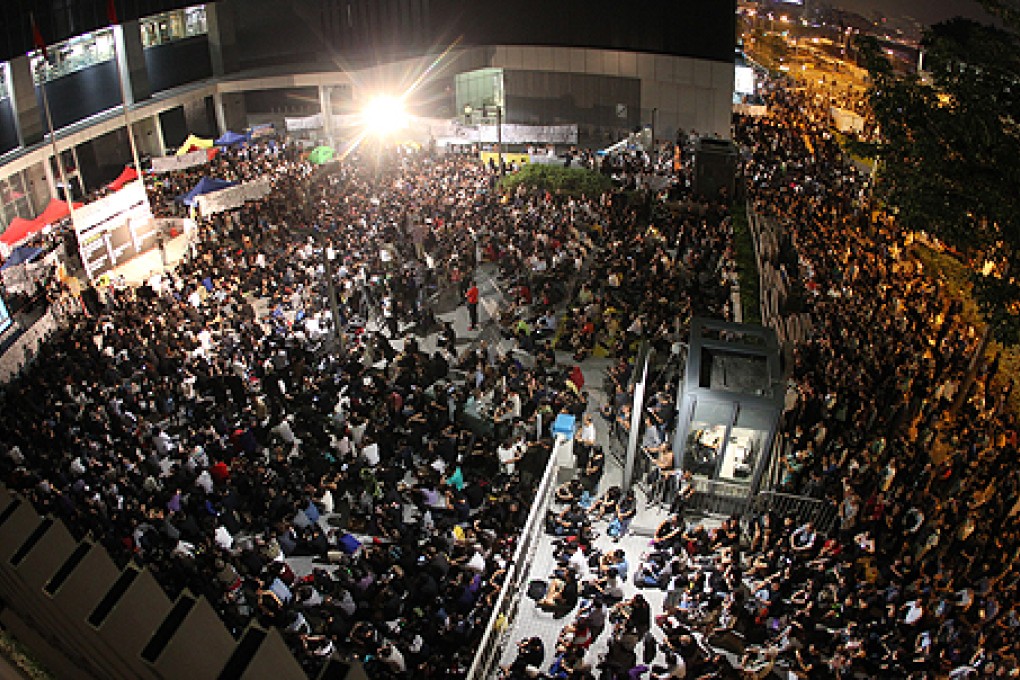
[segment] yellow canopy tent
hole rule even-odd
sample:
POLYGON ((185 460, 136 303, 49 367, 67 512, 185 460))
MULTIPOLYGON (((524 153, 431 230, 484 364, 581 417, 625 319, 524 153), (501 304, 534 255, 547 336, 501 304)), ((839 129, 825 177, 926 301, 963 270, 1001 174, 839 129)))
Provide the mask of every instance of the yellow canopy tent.
POLYGON ((213 147, 215 141, 211 139, 205 139, 198 137, 191 133, 188 137, 177 151, 175 155, 182 156, 196 149, 207 149, 213 147))

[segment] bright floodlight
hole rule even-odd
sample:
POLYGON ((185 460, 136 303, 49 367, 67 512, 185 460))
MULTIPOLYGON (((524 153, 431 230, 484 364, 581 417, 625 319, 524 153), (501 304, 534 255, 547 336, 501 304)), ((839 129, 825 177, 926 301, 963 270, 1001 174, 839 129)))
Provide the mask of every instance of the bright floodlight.
POLYGON ((403 101, 399 98, 391 96, 378 96, 369 102, 362 113, 364 123, 367 129, 377 136, 385 136, 391 134, 408 126, 408 115, 405 111, 403 101))

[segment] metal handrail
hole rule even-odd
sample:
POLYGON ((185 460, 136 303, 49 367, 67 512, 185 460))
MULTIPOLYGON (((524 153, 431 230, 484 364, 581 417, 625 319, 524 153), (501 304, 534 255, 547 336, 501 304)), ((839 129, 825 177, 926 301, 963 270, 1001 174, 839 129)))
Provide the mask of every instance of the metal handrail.
POLYGON ((520 536, 520 540, 508 568, 508 572, 487 623, 486 628, 466 677, 470 680, 485 680, 490 677, 498 650, 502 649, 505 638, 509 633, 524 582, 530 572, 531 558, 538 543, 544 524, 544 518, 549 505, 558 468, 556 461, 558 448, 554 445, 550 453, 549 460, 535 496, 535 500, 520 536), (506 625, 497 625, 501 616, 506 618, 506 625))
POLYGON ((826 535, 830 534, 835 528, 838 517, 835 506, 821 499, 805 496, 774 491, 765 491, 757 495, 752 501, 748 509, 748 513, 759 513, 773 511, 783 516, 792 516, 799 523, 812 522, 817 530, 826 535))

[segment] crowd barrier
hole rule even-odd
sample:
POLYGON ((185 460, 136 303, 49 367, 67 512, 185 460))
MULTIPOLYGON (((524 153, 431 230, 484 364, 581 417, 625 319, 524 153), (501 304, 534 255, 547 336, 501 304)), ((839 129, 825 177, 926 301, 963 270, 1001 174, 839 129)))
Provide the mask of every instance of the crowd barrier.
POLYGON ((781 517, 793 517, 795 524, 799 526, 807 522, 812 522, 817 530, 825 535, 829 535, 837 528, 838 514, 836 507, 829 503, 820 499, 774 491, 765 491, 758 494, 751 502, 749 509, 751 514, 760 514, 771 511, 781 517))
MULTIPOLYGON (((30 648, 37 659, 57 677, 87 680, 176 680, 183 677, 193 680, 298 680, 308 676, 291 653, 278 631, 251 624, 237 641, 224 626, 210 602, 187 591, 171 602, 148 569, 134 564, 118 569, 104 548, 88 539, 77 541, 61 520, 39 515, 30 502, 0 485, 0 596, 4 605, 0 621, 30 648)), ((364 679, 363 669, 332 661, 319 673, 319 680, 364 679)))
POLYGON ((544 518, 551 502, 557 478, 557 448, 566 441, 558 436, 556 445, 552 450, 539 486, 535 494, 535 500, 519 539, 518 544, 479 646, 467 675, 467 680, 488 680, 494 673, 517 612, 521 596, 525 589, 533 556, 544 529, 544 518))

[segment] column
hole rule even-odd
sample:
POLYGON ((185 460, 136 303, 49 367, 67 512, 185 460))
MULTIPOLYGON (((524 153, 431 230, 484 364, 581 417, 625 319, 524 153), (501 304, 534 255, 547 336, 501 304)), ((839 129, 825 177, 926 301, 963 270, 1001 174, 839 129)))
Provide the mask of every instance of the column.
MULTIPOLYGON (((43 169, 45 178, 49 193, 49 198, 55 198, 59 197, 57 186, 57 182, 53 172, 52 157, 48 157, 41 162, 43 169)), ((39 212, 46 206, 42 204, 38 204, 41 206, 39 212)))
POLYGON ((152 94, 146 67, 139 23, 136 19, 113 27, 116 46, 119 73, 128 105, 149 98, 152 94))
POLYGON ((31 146, 44 140, 45 129, 42 108, 37 99, 28 56, 23 55, 10 60, 8 69, 10 86, 10 92, 19 141, 22 146, 31 146))
POLYGON ((325 143, 331 146, 333 145, 333 128, 332 87, 320 85, 318 89, 320 102, 320 111, 323 121, 323 131, 326 141, 325 143))
POLYGON ((219 0, 218 2, 205 4, 206 9, 208 40, 213 76, 219 76, 238 71, 238 64, 234 8, 232 0, 219 0))
POLYGON ((217 129, 220 136, 224 135, 229 128, 226 118, 224 107, 223 94, 217 90, 216 90, 213 95, 214 112, 215 114, 217 129))
POLYGON ((156 138, 158 150, 153 153, 154 156, 161 156, 165 154, 166 150, 166 144, 160 120, 158 113, 157 115, 152 116, 152 120, 154 132, 156 138))
POLYGON ((237 132, 242 132, 248 127, 246 109, 243 93, 231 92, 221 92, 217 90, 213 96, 214 108, 219 134, 224 134, 228 129, 237 132))

